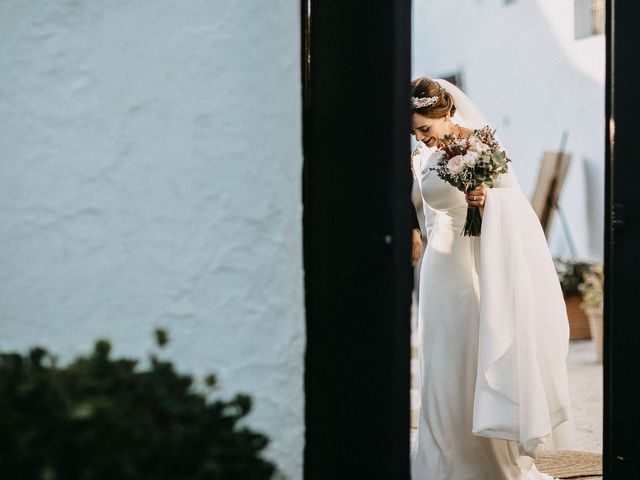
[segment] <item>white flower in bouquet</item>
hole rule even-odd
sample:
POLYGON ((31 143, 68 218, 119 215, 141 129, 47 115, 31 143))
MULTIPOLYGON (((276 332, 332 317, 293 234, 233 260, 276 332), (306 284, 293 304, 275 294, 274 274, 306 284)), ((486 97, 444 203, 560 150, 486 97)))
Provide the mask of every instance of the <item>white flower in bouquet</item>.
POLYGON ((477 152, 470 150, 464 155, 464 164, 471 167, 475 166, 477 161, 480 156, 477 152))
POLYGON ((465 167, 465 158, 461 155, 457 155, 447 161, 447 167, 452 174, 457 174, 463 171, 465 167))

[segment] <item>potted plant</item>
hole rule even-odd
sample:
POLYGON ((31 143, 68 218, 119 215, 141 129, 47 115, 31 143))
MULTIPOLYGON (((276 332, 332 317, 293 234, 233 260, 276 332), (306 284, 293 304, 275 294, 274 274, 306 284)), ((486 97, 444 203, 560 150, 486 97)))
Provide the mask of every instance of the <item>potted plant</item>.
POLYGON ((579 286, 583 281, 584 274, 591 268, 591 262, 584 261, 573 258, 560 256, 552 258, 554 262, 565 301, 570 331, 570 339, 573 340, 591 338, 588 316, 580 306, 582 300, 582 296, 579 286))
MULTIPOLYGON (((0 478, 32 480, 149 480, 170 479, 193 480, 270 480, 278 472, 274 464, 262 458, 261 453, 270 440, 265 436, 237 423, 251 410, 251 396, 237 393, 230 401, 211 398, 217 379, 212 373, 197 383, 191 376, 177 372, 172 363, 150 354, 147 368, 140 368, 137 359, 110 357, 111 344, 105 340, 98 340, 92 353, 77 358, 67 366, 58 366, 55 356, 38 346, 25 353, 0 353, 0 478)), ((165 330, 156 330, 156 341, 160 347, 167 343, 165 330)))
POLYGON ((581 306, 586 313, 589 321, 591 334, 596 350, 596 357, 597 361, 602 361, 603 351, 603 283, 604 281, 602 264, 598 262, 593 264, 584 274, 583 281, 579 286, 582 296, 581 306))

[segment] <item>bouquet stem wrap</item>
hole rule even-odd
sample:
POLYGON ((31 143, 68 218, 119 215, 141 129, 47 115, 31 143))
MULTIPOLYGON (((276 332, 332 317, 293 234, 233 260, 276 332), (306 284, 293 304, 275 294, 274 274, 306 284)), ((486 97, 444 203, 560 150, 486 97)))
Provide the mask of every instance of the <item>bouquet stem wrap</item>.
POLYGON ((465 225, 462 233, 466 236, 479 236, 481 231, 482 216, 480 215, 479 207, 469 206, 467 210, 465 225))

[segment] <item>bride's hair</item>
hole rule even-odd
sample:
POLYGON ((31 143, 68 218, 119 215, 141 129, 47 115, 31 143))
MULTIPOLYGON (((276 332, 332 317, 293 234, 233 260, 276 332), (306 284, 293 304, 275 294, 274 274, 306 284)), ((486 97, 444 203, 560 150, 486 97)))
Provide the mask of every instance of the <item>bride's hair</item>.
POLYGON ((456 109, 451 95, 435 81, 428 77, 424 76, 414 79, 411 83, 411 97, 438 97, 436 103, 429 106, 418 108, 414 108, 413 112, 417 113, 430 118, 439 118, 444 117, 448 112, 452 117, 455 113, 456 109))

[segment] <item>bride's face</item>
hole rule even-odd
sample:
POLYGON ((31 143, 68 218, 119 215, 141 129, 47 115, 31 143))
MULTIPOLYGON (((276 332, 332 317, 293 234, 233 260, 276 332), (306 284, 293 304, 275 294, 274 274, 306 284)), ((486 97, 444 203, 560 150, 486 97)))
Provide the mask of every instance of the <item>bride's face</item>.
POLYGON ((443 139, 446 134, 451 134, 451 124, 449 115, 439 118, 430 118, 417 113, 413 113, 411 123, 411 132, 415 137, 417 141, 421 141, 429 147, 435 147, 437 140, 443 139))

